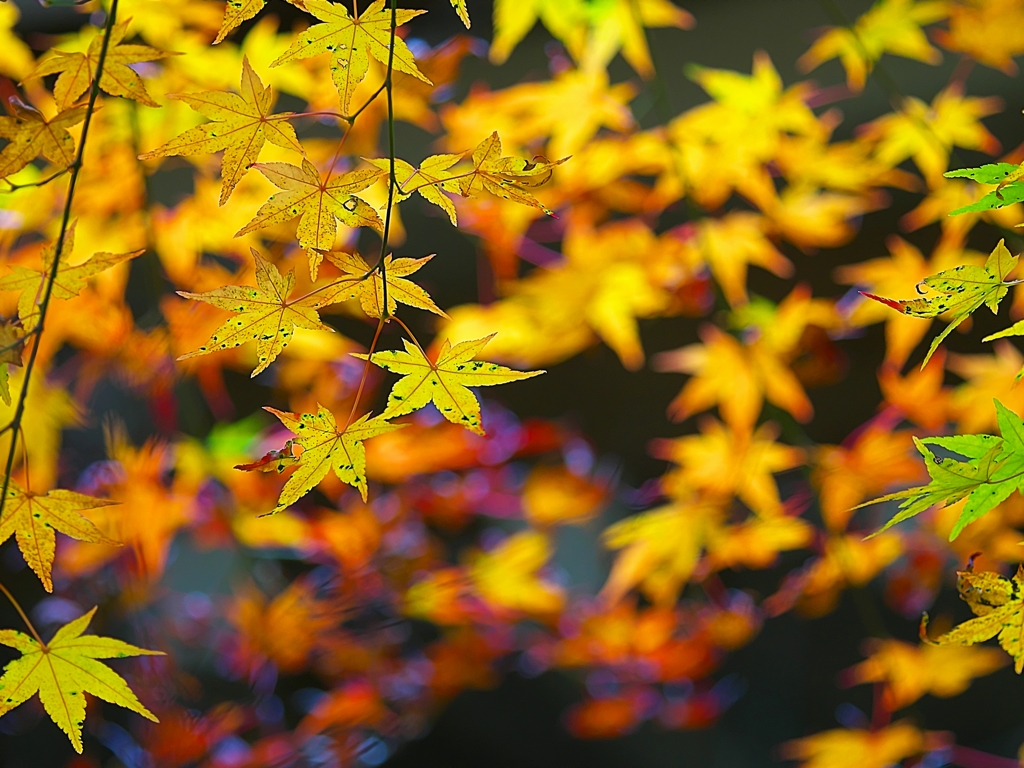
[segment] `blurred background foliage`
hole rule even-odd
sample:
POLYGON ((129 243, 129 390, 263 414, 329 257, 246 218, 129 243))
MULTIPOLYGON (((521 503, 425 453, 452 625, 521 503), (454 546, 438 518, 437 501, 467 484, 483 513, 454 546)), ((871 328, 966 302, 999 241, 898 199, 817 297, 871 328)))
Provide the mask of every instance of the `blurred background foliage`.
MULTIPOLYGON (((134 157, 175 135, 192 118, 165 93, 237 83, 239 44, 267 79, 271 38, 309 20, 297 7, 276 2, 231 34, 222 72, 189 72, 186 56, 138 68, 155 82, 166 120, 135 104, 107 100, 103 139, 130 151, 95 154, 105 164, 82 193, 100 222, 125 231, 90 231, 86 241, 148 248, 123 277, 129 328, 87 329, 83 335, 124 334, 105 346, 76 340, 69 315, 37 408, 50 422, 30 426, 30 443, 59 434, 61 454, 41 445, 39 462, 67 487, 116 498, 135 509, 129 555, 77 544, 59 549, 56 591, 44 599, 12 540, 0 547, 0 574, 48 632, 97 603, 107 612, 102 632, 172 653, 168 662, 135 662, 128 677, 163 722, 158 728, 93 704, 86 726, 87 752, 79 758, 33 703, 0 718, 2 768, 234 766, 768 766, 803 753, 785 743, 832 729, 885 735, 892 743, 837 747, 858 759, 802 757, 817 768, 890 764, 1009 768, 1024 738, 1024 688, 1009 667, 982 676, 954 698, 900 694, 878 669, 881 638, 916 643, 919 611, 962 618, 952 574, 976 545, 997 564, 1016 562, 1009 540, 1024 517, 1009 501, 998 526, 952 548, 942 542, 943 519, 900 533, 868 554, 856 548, 883 513, 861 513, 847 535, 846 508, 921 473, 908 454, 910 433, 992 429, 987 417, 950 407, 951 388, 979 378, 980 357, 940 357, 937 386, 899 390, 924 355, 857 304, 865 273, 839 269, 887 256, 918 261, 955 227, 920 207, 934 181, 927 168, 898 156, 821 221, 772 230, 773 253, 737 282, 703 270, 684 279, 670 309, 637 310, 642 358, 626 343, 539 333, 530 347, 503 346, 493 359, 548 374, 483 393, 486 439, 450 430, 437 413, 412 416, 413 427, 370 445, 371 504, 330 483, 300 510, 265 519, 281 483, 275 476, 238 475, 228 468, 279 446, 283 437, 261 406, 298 409, 317 399, 348 407, 363 366, 344 354, 369 347, 375 326, 348 309, 327 319, 340 333, 326 341, 300 341, 275 369, 250 380, 248 359, 231 352, 174 369, 173 356, 199 344, 210 320, 173 296, 172 290, 205 290, 245 269, 248 247, 224 248, 237 223, 216 210, 217 163, 179 158, 137 167, 134 157), (755 409, 751 422, 778 424, 757 435, 807 452, 779 456, 775 474, 786 520, 807 521, 793 541, 755 565, 758 535, 733 541, 740 554, 704 552, 673 584, 642 583, 648 573, 622 575, 632 530, 615 524, 660 503, 668 470, 691 466, 691 485, 708 444, 694 444, 691 459, 665 441, 714 431, 693 406, 665 412, 688 380, 670 351, 716 338, 708 322, 746 344, 769 333, 780 302, 811 300, 826 300, 788 365, 806 391, 806 406, 791 392, 755 409), (823 510, 823 487, 854 475, 878 482, 844 505, 839 490, 823 510), (887 725, 894 710, 920 730, 887 725), (187 274, 190 248, 207 273, 187 274), (829 582, 812 595, 807 578, 829 582), (132 194, 147 217, 133 219, 132 194)), ((418 103, 426 112, 396 125, 398 155, 414 163, 433 153, 471 147, 496 122, 510 155, 574 156, 556 171, 557 220, 496 204, 459 201, 460 229, 419 199, 402 205, 398 255, 439 254, 416 275, 441 308, 486 306, 567 258, 585 261, 607 244, 562 239, 567 228, 591 215, 603 224, 636 220, 688 243, 703 220, 759 209, 754 196, 692 191, 657 207, 658 173, 644 170, 574 196, 571 184, 586 186, 588 141, 564 153, 580 114, 554 97, 549 143, 509 140, 517 121, 484 96, 574 71, 572 53, 538 24, 499 66, 489 59, 492 3, 469 0, 470 34, 443 0, 402 29, 439 88, 418 103)), ((650 72, 616 55, 606 69, 625 106, 599 137, 653 131, 709 102, 710 70, 777 72, 783 88, 814 80, 793 97, 831 127, 831 142, 873 141, 864 127, 915 97, 927 105, 952 82, 985 99, 988 139, 949 151, 948 168, 1021 160, 1022 78, 947 49, 926 62, 888 54, 862 85, 834 58, 809 72, 798 63, 825 28, 852 24, 872 7, 862 0, 691 0, 694 28, 649 27, 650 72)), ((20 0, 0 10, 37 57, 55 44, 80 46, 100 9, 48 8, 20 0)), ((32 230, 44 234, 54 186, 0 196, 3 254, 17 262, 32 230)), ((153 8, 142 40, 166 51, 207 44, 220 24, 221 2, 181 0, 183 27, 163 26, 153 8)), ((1024 244, 1010 212, 965 229, 950 256, 989 251, 1001 237, 1015 254, 1024 244)), ((275 76, 279 110, 304 110, 313 65, 275 76)), ((334 151, 337 124, 303 123, 299 137, 322 166, 334 151)), ((950 352, 975 355, 996 320, 979 316, 970 331, 948 338, 950 352)), ((353 156, 382 156, 380 112, 349 146, 353 156)), ((276 232, 266 239, 279 264, 304 270, 304 256, 276 232)), ((710 152, 708 175, 742 165, 743 143, 710 152)), ((741 492, 728 520, 738 527, 764 499, 741 492)), ((407 320, 420 339, 434 338, 434 319, 415 312, 407 320)), ((453 311, 455 334, 494 319, 453 311)), ((971 660, 980 676, 1002 664, 997 650, 971 660)), ((627 234, 609 250, 633 254, 650 245, 627 234)), ((942 6, 929 35, 942 43, 950 3, 942 6)), ((1018 351, 999 351, 1009 388, 1018 351)), ((1009 21, 1024 16, 1021 4, 1000 0, 1009 21)), ((389 324, 380 343, 397 348, 401 334, 389 324)), ((375 374, 369 382, 379 410, 386 391, 375 374)), ((372 253, 373 238, 362 233, 348 242, 372 253)), ((992 394, 980 385, 960 397, 983 401, 992 394)), ((18 626, 15 611, 4 604, 2 626, 18 626)), ((28 72, 2 71, 11 90, 28 72)), ((667 539, 669 560, 690 544, 667 539)), ((787 118, 777 103, 756 116, 787 118)), ((777 179, 788 158, 766 161, 777 179)), ((741 234, 725 232, 725 253, 741 234)))

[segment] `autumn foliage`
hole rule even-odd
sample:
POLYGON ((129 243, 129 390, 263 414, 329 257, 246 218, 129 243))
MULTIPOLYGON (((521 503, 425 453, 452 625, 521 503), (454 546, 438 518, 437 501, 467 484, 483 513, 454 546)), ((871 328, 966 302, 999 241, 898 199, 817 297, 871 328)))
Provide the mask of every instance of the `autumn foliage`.
MULTIPOLYGON (((681 41, 700 20, 668 0, 493 0, 493 34, 470 27, 484 3, 429 4, 465 31, 431 48, 418 34, 426 10, 387 0, 88 0, 44 9, 74 21, 62 35, 25 35, 16 3, 0 2, 0 511, 1 611, 0 756, 59 727, 69 741, 46 747, 54 765, 237 768, 377 765, 429 728, 460 693, 497 688, 511 676, 561 675, 576 690, 558 725, 578 740, 619 738, 642 727, 679 731, 711 728, 743 701, 744 681, 728 667, 776 621, 818 622, 849 600, 861 611, 862 659, 831 671, 840 687, 874 686, 870 712, 842 716, 836 729, 779 736, 773 756, 813 768, 954 765, 1003 768, 1016 760, 976 749, 926 721, 917 702, 963 695, 976 678, 1024 670, 1024 354, 1024 280, 1018 266, 1024 220, 1024 150, 1004 151, 983 121, 1005 105, 969 87, 973 65, 1015 76, 1024 45, 1022 0, 879 0, 857 19, 837 8, 797 63, 805 73, 838 59, 843 83, 785 82, 766 53, 753 51, 750 73, 690 65, 684 75, 707 94, 703 103, 674 115, 664 94, 682 74, 660 68, 652 29, 681 41), (503 402, 545 398, 549 381, 603 347, 637 381, 648 370, 680 382, 648 450, 664 469, 658 477, 626 477, 571 418, 518 417, 503 402), (814 438, 822 391, 849 384, 851 345, 872 338, 878 404, 852 416, 859 426, 835 445, 814 438), (469 83, 483 58, 500 71, 539 24, 551 71, 501 88, 469 83), (900 58, 937 66, 947 56, 961 61, 938 93, 906 93, 886 65, 900 58), (887 110, 860 126, 846 125, 838 107, 862 99, 876 82, 887 110), (478 255, 475 271, 421 232, 458 232, 478 255), (901 210, 885 254, 863 247, 863 231, 901 210), (673 329, 668 349, 646 340, 653 327, 673 329), (935 602, 953 583, 966 607, 935 602), (582 557, 599 576, 580 578, 582 557)), ((630 403, 606 398, 603 406, 628 421, 630 403)), ((573 382, 576 391, 603 391, 597 379, 573 382)))

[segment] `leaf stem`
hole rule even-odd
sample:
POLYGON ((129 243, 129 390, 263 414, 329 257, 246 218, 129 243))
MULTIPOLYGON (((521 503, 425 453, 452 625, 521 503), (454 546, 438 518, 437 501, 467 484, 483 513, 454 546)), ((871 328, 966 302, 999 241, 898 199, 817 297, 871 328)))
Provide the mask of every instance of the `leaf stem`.
POLYGON ((397 315, 393 315, 390 319, 394 319, 403 329, 419 350, 424 357, 424 358, 429 360, 424 349, 412 331, 397 315))
POLYGON ((27 441, 24 430, 23 425, 19 424, 17 433, 11 437, 14 439, 20 435, 22 447, 23 462, 25 473, 25 488, 26 492, 31 492, 31 487, 29 461, 27 445, 27 441))
POLYGON ((351 423, 357 410, 368 375, 372 357, 374 352, 385 321, 382 316, 378 321, 378 325, 371 343, 361 377, 352 406, 345 425, 346 430, 351 423))
POLYGON ((6 501, 16 449, 16 430, 20 428, 26 408, 28 390, 40 347, 40 342, 49 305, 60 266, 63 249, 70 222, 73 199, 83 161, 85 147, 100 90, 100 86, 112 33, 115 24, 119 0, 111 0, 110 9, 107 16, 102 44, 99 53, 96 70, 91 87, 77 153, 74 161, 71 165, 71 174, 59 232, 55 245, 55 255, 46 282, 39 308, 39 318, 35 328, 36 336, 25 370, 16 408, 10 424, 15 428, 6 461, 3 483, 0 489, 0 519, 6 501))
POLYGON ((18 613, 27 626, 31 633, 43 649, 47 648, 46 643, 44 643, 36 629, 19 603, 2 582, 0 582, 0 589, 15 608, 18 613))
POLYGON ((330 111, 311 111, 309 112, 295 112, 283 113, 272 115, 266 118, 266 122, 273 122, 298 118, 311 117, 333 117, 338 119, 347 121, 349 119, 341 113, 330 111))

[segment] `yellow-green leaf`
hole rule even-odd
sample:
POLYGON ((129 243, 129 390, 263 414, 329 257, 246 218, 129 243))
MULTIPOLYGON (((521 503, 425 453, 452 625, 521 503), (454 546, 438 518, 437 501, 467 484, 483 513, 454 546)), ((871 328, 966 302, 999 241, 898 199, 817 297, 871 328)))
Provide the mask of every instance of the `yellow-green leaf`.
MULTIPOLYGON (((303 0, 304 9, 322 22, 314 25, 298 36, 292 46, 274 61, 271 66, 276 66, 292 60, 330 53, 330 70, 339 94, 342 112, 348 114, 353 94, 367 74, 370 55, 384 64, 388 64, 391 39, 391 10, 385 7, 385 0, 376 0, 357 17, 351 18, 343 5, 322 0, 303 0)), ((393 69, 415 76, 427 84, 432 84, 417 68, 413 55, 401 37, 394 37, 393 69)), ((396 12, 396 25, 400 26, 426 11, 401 9, 396 12)))
MULTIPOLYGON (((432 259, 433 255, 418 259, 408 258, 395 258, 391 254, 384 259, 387 284, 387 316, 393 316, 399 303, 425 310, 444 317, 448 317, 433 301, 424 289, 405 277, 415 272, 432 259)), ((372 318, 381 318, 384 314, 382 310, 384 303, 383 281, 380 270, 372 269, 360 255, 343 252, 327 252, 324 256, 347 275, 352 277, 351 298, 358 298, 363 311, 372 318)))
MULTIPOLYGON (((383 417, 391 418, 410 413, 432 402, 446 419, 481 435, 485 434, 480 422, 480 403, 468 386, 490 386, 537 376, 546 371, 517 371, 492 363, 474 360, 494 334, 484 338, 462 342, 452 347, 447 340, 443 343, 435 362, 430 361, 419 348, 404 339, 405 351, 388 350, 374 353, 370 359, 377 366, 402 376, 391 390, 383 417)), ((362 359, 367 359, 367 355, 355 354, 362 359)))
POLYGON ((239 94, 213 91, 190 94, 175 94, 170 97, 183 101, 193 109, 209 118, 211 122, 191 128, 164 145, 141 155, 140 159, 179 155, 206 154, 224 150, 222 162, 222 188, 219 203, 223 205, 246 172, 258 159, 261 150, 267 140, 276 145, 305 154, 293 128, 285 119, 291 112, 281 113, 269 119, 274 101, 271 89, 264 86, 248 62, 248 58, 243 56, 243 67, 239 94))
POLYGON ((85 692, 131 710, 155 722, 159 721, 138 699, 123 678, 97 659, 120 658, 141 655, 164 655, 160 652, 142 649, 113 638, 82 634, 95 613, 94 609, 60 628, 50 642, 42 645, 32 637, 14 630, 0 630, 0 643, 20 651, 22 655, 5 666, 0 682, 0 717, 38 693, 42 704, 50 719, 67 734, 77 752, 82 753, 81 733, 86 709, 85 692))
POLYGON ((119 544, 105 536, 92 522, 80 514, 81 510, 93 509, 119 503, 114 501, 99 499, 67 490, 59 489, 40 494, 23 490, 12 478, 8 485, 7 497, 0 521, 0 544, 13 534, 24 559, 40 579, 48 593, 53 591, 51 571, 55 553, 55 530, 75 539, 92 543, 119 544))
POLYGON ((239 346, 249 341, 256 341, 258 362, 252 377, 265 370, 289 343, 296 328, 333 332, 332 328, 322 323, 316 310, 329 302, 325 294, 313 294, 293 300, 288 298, 294 286, 295 278, 291 271, 283 277, 275 265, 265 260, 253 249, 252 253, 256 266, 256 286, 225 286, 203 294, 177 292, 183 297, 208 303, 236 314, 217 329, 205 345, 177 359, 185 359, 239 346))
POLYGON ((380 417, 363 416, 340 431, 333 414, 318 403, 318 413, 293 414, 266 407, 267 411, 275 415, 296 437, 293 442, 302 448, 296 468, 282 490, 274 513, 284 510, 314 488, 332 468, 340 480, 358 489, 364 501, 367 497, 364 440, 398 429, 405 425, 393 424, 380 417))

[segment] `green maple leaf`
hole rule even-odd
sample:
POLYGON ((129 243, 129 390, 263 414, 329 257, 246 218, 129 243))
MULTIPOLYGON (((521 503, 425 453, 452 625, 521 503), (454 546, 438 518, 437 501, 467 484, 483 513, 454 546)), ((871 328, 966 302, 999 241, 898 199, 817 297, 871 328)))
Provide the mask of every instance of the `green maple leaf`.
POLYGON ((994 163, 975 168, 960 169, 944 173, 945 178, 967 178, 982 184, 997 185, 996 189, 991 191, 975 202, 952 211, 948 215, 952 216, 1000 208, 1019 202, 1024 201, 1024 184, 1020 181, 1024 176, 1024 167, 1006 163, 994 163))
POLYGON ((950 534, 950 541, 954 540, 966 526, 980 518, 1010 496, 1014 490, 1024 490, 1024 420, 995 400, 1000 437, 989 435, 965 435, 913 439, 924 459, 931 481, 928 485, 914 487, 862 503, 858 508, 885 501, 902 500, 897 514, 871 536, 875 536, 891 527, 936 505, 948 506, 967 497, 967 501, 950 534), (928 445, 936 445, 964 457, 966 461, 938 457, 929 449, 928 445))

